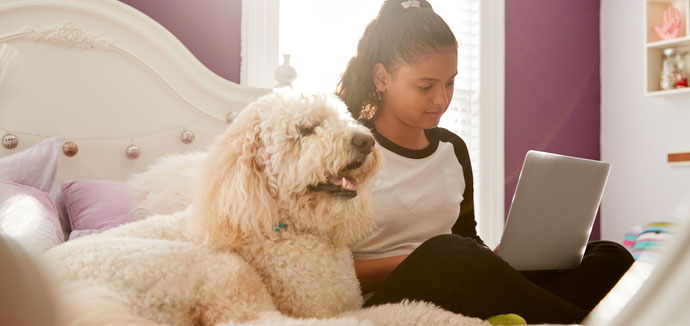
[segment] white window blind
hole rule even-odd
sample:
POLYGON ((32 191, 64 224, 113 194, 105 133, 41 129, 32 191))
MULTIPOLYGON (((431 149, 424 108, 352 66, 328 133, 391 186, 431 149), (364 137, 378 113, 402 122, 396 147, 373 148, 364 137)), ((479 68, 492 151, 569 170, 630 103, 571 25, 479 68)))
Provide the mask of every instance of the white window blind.
MULTIPOLYGON (((480 27, 479 0, 449 0, 445 1, 432 1, 433 8, 447 23, 455 35, 458 42, 458 73, 455 79, 455 88, 453 98, 448 110, 441 119, 440 126, 454 132, 464 140, 468 147, 472 165, 474 180, 475 217, 481 217, 481 203, 480 165, 479 140, 480 118, 479 88, 480 70, 479 50, 480 42, 480 27)), ((479 228, 481 229, 481 221, 479 220, 479 228)))

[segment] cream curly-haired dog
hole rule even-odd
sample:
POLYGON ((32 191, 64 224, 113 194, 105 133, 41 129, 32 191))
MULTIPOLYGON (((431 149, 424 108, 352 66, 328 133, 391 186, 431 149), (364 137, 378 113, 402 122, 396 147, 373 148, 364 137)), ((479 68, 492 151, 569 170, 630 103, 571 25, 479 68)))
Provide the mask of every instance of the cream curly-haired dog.
POLYGON ((404 303, 360 310, 362 298, 348 245, 367 233, 374 226, 368 210, 367 184, 377 171, 379 156, 369 131, 351 119, 340 101, 330 96, 295 96, 276 93, 261 98, 247 107, 204 154, 197 154, 200 168, 196 177, 191 207, 173 214, 153 216, 98 234, 71 241, 50 250, 43 257, 51 276, 62 286, 65 322, 77 325, 131 324, 212 325, 223 323, 323 325, 452 323, 483 324, 480 320, 449 313, 427 303, 404 303))

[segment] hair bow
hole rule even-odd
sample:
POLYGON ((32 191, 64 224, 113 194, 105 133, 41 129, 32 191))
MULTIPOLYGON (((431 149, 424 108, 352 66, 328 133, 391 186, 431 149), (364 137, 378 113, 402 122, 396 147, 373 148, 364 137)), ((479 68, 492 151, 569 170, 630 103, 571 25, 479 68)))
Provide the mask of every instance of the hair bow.
POLYGON ((407 9, 411 7, 415 7, 419 9, 420 5, 419 1, 413 0, 407 0, 409 1, 405 1, 401 2, 401 6, 405 9, 407 9))

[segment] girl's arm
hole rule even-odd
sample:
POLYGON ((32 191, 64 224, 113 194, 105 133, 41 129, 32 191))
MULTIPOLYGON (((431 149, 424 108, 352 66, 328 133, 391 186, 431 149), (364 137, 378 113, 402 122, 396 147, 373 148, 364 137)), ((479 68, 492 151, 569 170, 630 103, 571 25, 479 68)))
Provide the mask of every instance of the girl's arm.
POLYGON ((386 278, 408 255, 402 255, 400 256, 396 256, 377 259, 365 260, 355 260, 354 263, 356 274, 359 280, 361 289, 363 294, 376 290, 383 282, 386 278))
POLYGON ((474 239, 484 246, 483 240, 478 236, 476 229, 477 224, 475 219, 473 179, 471 163, 468 149, 466 144, 460 137, 445 129, 439 128, 440 139, 444 141, 448 141, 453 144, 455 153, 459 163, 462 167, 465 184, 465 189, 463 195, 463 199, 460 205, 460 212, 458 218, 452 228, 452 233, 465 237, 474 239))

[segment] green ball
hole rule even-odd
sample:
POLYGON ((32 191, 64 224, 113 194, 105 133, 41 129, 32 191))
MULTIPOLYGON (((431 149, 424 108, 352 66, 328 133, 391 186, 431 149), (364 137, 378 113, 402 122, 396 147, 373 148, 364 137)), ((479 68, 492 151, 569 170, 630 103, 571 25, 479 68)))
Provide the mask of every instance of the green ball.
POLYGON ((526 319, 516 314, 510 313, 508 314, 503 314, 490 317, 486 320, 490 323, 495 326, 500 325, 527 325, 526 319))

